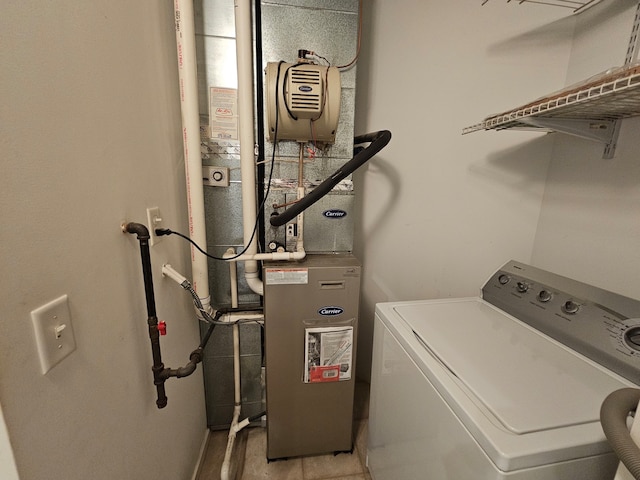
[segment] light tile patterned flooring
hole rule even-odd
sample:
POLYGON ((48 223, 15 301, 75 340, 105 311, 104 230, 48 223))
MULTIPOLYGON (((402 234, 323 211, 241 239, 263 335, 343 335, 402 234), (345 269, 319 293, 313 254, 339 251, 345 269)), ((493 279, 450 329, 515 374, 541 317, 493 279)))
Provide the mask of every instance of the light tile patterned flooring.
MULTIPOLYGON (((355 440, 353 453, 310 456, 270 462, 266 461, 266 429, 257 427, 244 429, 236 438, 231 478, 238 480, 350 480, 372 480, 365 465, 368 414, 369 384, 357 382, 354 409, 354 434, 355 440)), ((203 462, 197 480, 219 480, 228 437, 228 431, 217 431, 211 433, 203 462)))

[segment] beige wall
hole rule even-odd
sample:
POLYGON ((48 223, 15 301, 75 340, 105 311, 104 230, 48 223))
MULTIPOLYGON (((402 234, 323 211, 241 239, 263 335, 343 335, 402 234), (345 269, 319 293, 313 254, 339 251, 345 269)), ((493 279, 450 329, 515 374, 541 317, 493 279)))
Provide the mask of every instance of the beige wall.
MULTIPOLYGON (((183 479, 191 477, 206 427, 201 373, 167 382, 168 406, 163 410, 156 409, 138 243, 134 236, 119 231, 122 220, 146 222, 146 207, 160 206, 167 225, 186 230, 186 215, 172 2, 99 2, 12 0, 4 2, 0 28, 2 39, 1 111, 0 240, 1 275, 0 400, 21 479, 183 479), (62 294, 68 294, 78 349, 45 376, 41 374, 29 312, 62 294)), ((172 237, 152 248, 158 315, 168 322, 169 335, 161 340, 166 366, 183 366, 200 339, 189 300, 178 286, 160 277, 159 266, 166 261, 188 274, 188 249, 172 237)))
POLYGON ((462 136, 462 129, 479 122, 490 114, 516 107, 564 85, 574 23, 562 8, 492 1, 481 7, 481 1, 374 0, 366 3, 362 59, 358 65, 356 133, 389 128, 393 135, 391 143, 356 176, 362 225, 357 234, 356 253, 364 262, 358 375, 367 379, 375 302, 475 295, 488 276, 510 258, 530 262, 553 139, 534 132, 478 132, 462 136))
MULTIPOLYGON (((603 159, 603 146, 597 143, 558 135, 555 141, 539 225, 537 231, 533 259, 537 265, 633 298, 640 298, 640 163, 639 159, 640 143, 640 117, 622 120, 616 153, 613 159, 603 159)), ((615 2, 603 2, 579 17, 568 73, 569 83, 574 83, 611 68, 623 64, 638 3, 628 0, 615 2)))

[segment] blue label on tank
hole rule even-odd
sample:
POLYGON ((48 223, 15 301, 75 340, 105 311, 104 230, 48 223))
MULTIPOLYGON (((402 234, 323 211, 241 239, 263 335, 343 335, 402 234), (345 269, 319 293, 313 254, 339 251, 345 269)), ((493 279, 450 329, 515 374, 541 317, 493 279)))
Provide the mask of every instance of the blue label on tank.
POLYGON ((344 311, 344 309, 340 307, 334 306, 326 306, 326 307, 319 308, 318 313, 323 316, 334 316, 342 314, 344 311))
POLYGON ((303 92, 311 92, 313 88, 307 85, 303 85, 299 87, 299 90, 303 92))
POLYGON ((322 214, 324 217, 329 218, 342 218, 347 216, 347 212, 343 210, 337 209, 332 209, 328 210, 325 210, 322 214))

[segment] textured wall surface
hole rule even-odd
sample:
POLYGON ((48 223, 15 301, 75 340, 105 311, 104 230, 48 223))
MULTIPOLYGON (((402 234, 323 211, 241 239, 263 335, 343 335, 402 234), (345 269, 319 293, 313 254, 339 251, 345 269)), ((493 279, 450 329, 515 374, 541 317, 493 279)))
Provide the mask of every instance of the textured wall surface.
MULTIPOLYGON (((173 8, 171 2, 61 2, 13 1, 3 3, 1 59, 3 66, 0 145, 3 173, 0 177, 0 261, 2 265, 0 360, 0 400, 21 480, 120 479, 186 479, 192 476, 206 429, 201 369, 183 380, 167 381, 168 407, 157 410, 139 246, 135 236, 121 233, 122 221, 146 222, 146 207, 159 207, 167 225, 186 230, 186 201, 173 8), (45 375, 41 374, 30 311, 67 293, 77 349, 45 375)), ((190 299, 174 282, 161 278, 160 267, 166 261, 189 276, 188 246, 169 237, 150 249, 158 315, 168 323, 168 335, 161 340, 164 363, 172 369, 187 364, 189 353, 199 344, 199 333, 190 299)))

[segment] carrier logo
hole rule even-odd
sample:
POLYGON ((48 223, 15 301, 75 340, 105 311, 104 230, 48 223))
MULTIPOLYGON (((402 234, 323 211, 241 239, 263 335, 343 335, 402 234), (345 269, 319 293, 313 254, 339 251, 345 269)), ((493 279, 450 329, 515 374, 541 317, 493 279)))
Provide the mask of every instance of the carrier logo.
POLYGON ((342 218, 346 216, 347 212, 343 210, 337 209, 331 209, 323 212, 322 215, 327 218, 342 218))
POLYGON ((306 85, 301 85, 303 86, 299 86, 299 90, 303 92, 310 92, 314 89, 310 86, 306 85))
POLYGON ((323 316, 334 316, 342 314, 344 311, 344 309, 340 307, 334 306, 329 306, 325 307, 322 307, 322 308, 318 310, 318 313, 323 316))

